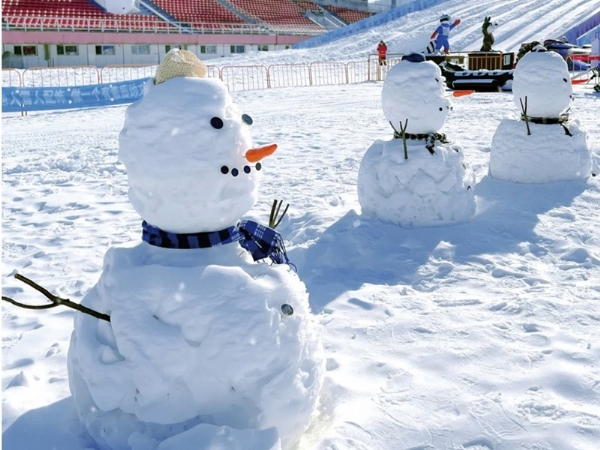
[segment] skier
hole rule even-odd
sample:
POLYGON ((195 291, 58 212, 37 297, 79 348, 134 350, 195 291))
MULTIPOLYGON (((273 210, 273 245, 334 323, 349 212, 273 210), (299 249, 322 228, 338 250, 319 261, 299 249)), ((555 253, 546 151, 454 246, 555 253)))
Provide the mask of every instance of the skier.
POLYGON ((444 53, 448 53, 450 49, 448 38, 450 31, 455 27, 460 24, 461 20, 457 18, 453 23, 449 23, 451 18, 448 14, 443 14, 440 18, 440 24, 431 36, 432 41, 434 38, 436 43, 435 48, 436 51, 441 51, 442 47, 444 48, 444 53))
POLYGON ((385 65, 387 65, 386 58, 387 50, 387 46, 383 40, 382 39, 378 45, 377 49, 379 60, 379 64, 380 66, 385 65))

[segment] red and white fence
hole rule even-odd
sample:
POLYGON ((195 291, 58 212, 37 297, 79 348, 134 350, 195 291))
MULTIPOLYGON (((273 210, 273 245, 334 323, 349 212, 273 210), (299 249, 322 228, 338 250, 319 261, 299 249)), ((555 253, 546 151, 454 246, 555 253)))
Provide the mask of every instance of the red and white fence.
MULTIPOLYGON (((401 60, 401 55, 388 55, 386 65, 380 65, 376 55, 370 55, 367 60, 346 62, 322 62, 287 64, 208 66, 208 77, 221 79, 227 86, 230 92, 273 88, 351 84, 372 81, 382 81, 391 67, 401 60)), ((157 65, 110 65, 100 68, 94 66, 29 68, 24 70, 16 69, 3 69, 3 87, 34 87, 57 86, 64 87, 103 84, 154 77, 157 65)), ((449 58, 458 56, 453 54, 449 58)))
MULTIPOLYGON (((400 55, 388 59, 386 66, 380 66, 376 55, 371 55, 367 60, 346 62, 322 62, 287 64, 255 65, 208 66, 208 77, 219 78, 227 85, 230 92, 248 90, 290 87, 351 84, 369 81, 382 81, 390 67, 400 60, 400 55)), ((37 67, 25 69, 3 69, 3 87, 35 87, 58 86, 63 87, 102 84, 153 77, 158 65, 108 65, 102 68, 91 66, 61 67, 37 67)))
MULTIPOLYGON (((208 66, 208 76, 221 79, 231 92, 238 91, 284 87, 291 87, 346 84, 383 79, 384 73, 373 60, 342 63, 344 62, 326 62, 287 64, 255 65, 208 66)), ((63 87, 102 84, 154 77, 157 65, 126 66, 111 65, 100 68, 93 66, 61 67, 36 67, 23 70, 15 69, 3 69, 3 87, 37 87, 58 86, 63 87)))

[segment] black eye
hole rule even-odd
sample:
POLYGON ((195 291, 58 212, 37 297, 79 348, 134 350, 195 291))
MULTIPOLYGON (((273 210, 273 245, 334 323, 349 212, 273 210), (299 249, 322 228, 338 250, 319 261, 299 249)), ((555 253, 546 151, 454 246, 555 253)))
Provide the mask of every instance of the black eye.
POLYGON ((562 79, 564 80, 562 81, 567 82, 567 79, 565 78, 562 79))
POLYGON ((223 120, 218 117, 213 117, 210 122, 212 126, 216 129, 220 129, 223 128, 224 125, 223 120))
POLYGON ((249 115, 245 114, 243 114, 242 117, 242 121, 248 125, 252 125, 253 121, 251 117, 249 115))
POLYGON ((441 111, 443 111, 443 108, 441 107, 438 109, 441 111))

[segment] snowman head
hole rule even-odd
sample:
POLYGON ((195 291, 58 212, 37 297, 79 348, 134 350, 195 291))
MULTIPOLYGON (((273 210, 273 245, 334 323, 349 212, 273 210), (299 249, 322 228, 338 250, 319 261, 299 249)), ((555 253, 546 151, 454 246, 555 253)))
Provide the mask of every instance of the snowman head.
POLYGON ((512 87, 515 105, 521 110, 521 103, 525 104, 527 99, 527 115, 531 117, 558 118, 570 104, 572 92, 572 86, 567 65, 561 55, 552 51, 546 51, 545 47, 539 45, 523 56, 519 61, 514 72, 512 87))
POLYGON ((397 131, 406 124, 406 132, 410 134, 422 134, 435 133, 442 128, 450 108, 450 103, 445 94, 444 84, 445 80, 438 65, 430 61, 425 61, 423 55, 417 54, 410 54, 415 56, 404 59, 392 67, 386 76, 382 91, 382 106, 385 117, 397 131))
POLYGON ((140 216, 150 224, 172 233, 190 233, 222 230, 236 223, 256 202, 258 182, 262 165, 262 158, 275 150, 275 145, 253 149, 250 133, 252 119, 234 104, 224 84, 218 79, 203 78, 193 74, 202 72, 202 64, 190 51, 172 50, 158 68, 154 82, 147 83, 144 97, 127 109, 125 124, 119 138, 119 158, 126 167, 130 189, 129 199, 140 216), (185 70, 180 67, 169 68, 172 59, 181 60, 184 65, 193 64, 185 70), (172 77, 164 77, 165 72, 177 73, 172 77))

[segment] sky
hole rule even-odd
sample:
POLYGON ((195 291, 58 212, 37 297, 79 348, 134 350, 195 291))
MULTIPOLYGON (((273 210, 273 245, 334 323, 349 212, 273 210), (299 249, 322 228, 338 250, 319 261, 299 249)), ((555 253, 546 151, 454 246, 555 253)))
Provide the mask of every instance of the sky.
MULTIPOLYGON (((465 223, 434 227, 404 228, 363 216, 357 194, 358 172, 365 153, 377 142, 393 138, 381 104, 382 82, 351 85, 276 89, 232 93, 236 105, 253 117, 252 136, 255 145, 278 144, 278 151, 266 160, 256 206, 245 216, 266 224, 274 198, 291 205, 279 228, 285 240, 287 252, 309 294, 310 306, 322 328, 326 369, 317 412, 296 450, 396 449, 407 450, 593 450, 600 440, 600 351, 597 344, 600 340, 600 243, 597 231, 597 209, 600 193, 597 177, 532 184, 494 179, 489 174, 493 137, 503 121, 519 115, 511 93, 481 93, 455 98, 442 130, 464 152, 464 161, 474 173, 475 215, 465 223)), ((59 296, 80 302, 99 280, 106 252, 113 247, 132 247, 140 242, 141 219, 128 200, 126 169, 118 160, 118 136, 124 124, 126 106, 2 116, 3 294, 34 305, 46 299, 12 277, 16 272, 27 276, 59 296)), ((67 355, 75 313, 66 308, 32 311, 2 304, 3 449, 93 449, 77 437, 81 431, 68 384, 67 355)), ((531 39, 560 26, 582 2, 549 2, 558 6, 551 22, 545 9, 514 12, 516 2, 489 1, 470 6, 482 15, 484 6, 510 17, 514 35, 531 39), (533 31, 532 23, 546 23, 533 31)), ((570 117, 587 135, 587 144, 596 158, 600 151, 600 129, 597 117, 599 97, 589 84, 574 86, 570 117)), ((345 60, 358 57, 347 40, 309 56, 345 60)), ((410 47, 413 36, 403 36, 401 18, 394 38, 391 25, 373 32, 373 41, 383 35, 397 48, 410 47)), ((304 61, 308 52, 287 51, 281 55, 246 55, 244 59, 279 58, 288 61, 304 61)), ((468 9, 451 0, 446 11, 468 22, 468 9)), ((456 34, 452 45, 476 45, 476 38, 456 34)), ((427 23, 418 32, 429 33, 427 23)))

